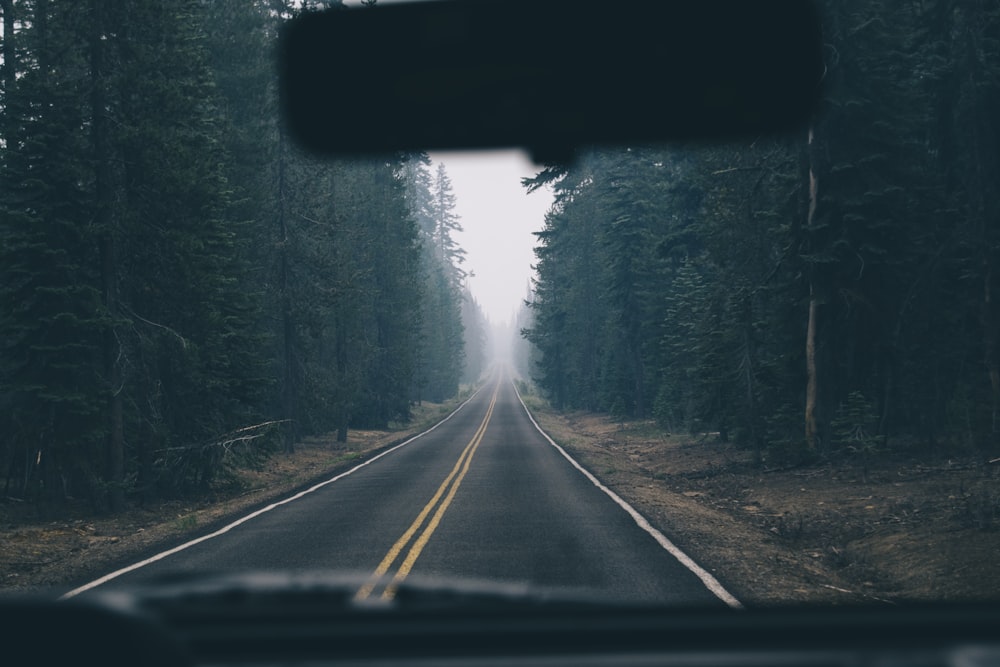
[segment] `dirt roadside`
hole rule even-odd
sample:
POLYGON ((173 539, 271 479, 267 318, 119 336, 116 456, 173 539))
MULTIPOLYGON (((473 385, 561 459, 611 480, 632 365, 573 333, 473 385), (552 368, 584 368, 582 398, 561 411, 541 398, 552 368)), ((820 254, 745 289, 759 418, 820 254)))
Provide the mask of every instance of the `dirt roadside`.
POLYGON ((40 517, 37 509, 10 499, 0 500, 0 595, 58 594, 88 582, 104 574, 207 533, 258 508, 263 507, 346 470, 428 428, 454 410, 463 399, 456 399, 443 404, 425 403, 413 409, 413 420, 406 426, 382 431, 350 430, 347 443, 337 443, 334 435, 311 438, 297 444, 293 454, 274 454, 261 468, 229 471, 234 478, 210 497, 187 500, 172 500, 145 507, 133 507, 115 516, 94 515, 87 504, 70 502, 55 516, 40 517))
MULTIPOLYGON (((753 465, 750 453, 710 438, 695 439, 665 436, 647 422, 618 423, 604 416, 580 413, 557 414, 530 396, 527 400, 541 426, 591 472, 632 505, 747 606, 793 603, 886 604, 908 600, 979 600, 1000 598, 1000 466, 973 457, 908 459, 881 462, 863 471, 860 466, 825 464, 783 471, 753 465)), ((115 517, 94 517, 71 505, 59 519, 40 520, 32 509, 14 501, 0 502, 0 594, 63 590, 148 554, 181 542, 225 521, 354 465, 367 456, 407 437, 449 411, 453 405, 424 405, 411 428, 389 431, 352 432, 348 443, 340 445, 324 437, 301 443, 293 455, 274 455, 261 470, 240 471, 242 490, 196 502, 171 502, 148 508, 137 508, 115 517)))
POLYGON ((906 601, 979 601, 1000 599, 1000 466, 970 455, 964 458, 931 457, 885 460, 862 467, 848 462, 780 470, 754 465, 752 453, 713 438, 667 437, 650 422, 617 422, 605 416, 582 413, 557 414, 529 396, 528 403, 541 426, 607 486, 623 497, 747 606, 794 604, 891 604, 906 601))

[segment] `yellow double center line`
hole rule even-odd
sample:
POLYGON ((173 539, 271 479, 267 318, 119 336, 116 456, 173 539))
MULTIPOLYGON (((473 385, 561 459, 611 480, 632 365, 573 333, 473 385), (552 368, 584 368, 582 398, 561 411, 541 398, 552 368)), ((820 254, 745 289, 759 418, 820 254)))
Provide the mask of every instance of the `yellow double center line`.
POLYGON ((368 599, 432 512, 435 512, 418 538, 412 545, 390 582, 386 585, 381 594, 381 598, 388 600, 394 597, 400 583, 407 577, 420 554, 438 526, 470 467, 471 461, 484 435, 493 412, 499 389, 499 382, 492 397, 484 419, 473 437, 464 449, 452 470, 410 526, 389 550, 369 579, 357 592, 354 599, 358 601, 368 599))

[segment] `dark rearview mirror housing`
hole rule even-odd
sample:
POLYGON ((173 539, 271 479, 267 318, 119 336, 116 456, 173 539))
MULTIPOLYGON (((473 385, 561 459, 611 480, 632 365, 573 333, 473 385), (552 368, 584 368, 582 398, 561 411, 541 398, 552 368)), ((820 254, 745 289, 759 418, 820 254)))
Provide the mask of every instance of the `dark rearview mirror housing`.
POLYGON ((287 25, 280 42, 281 96, 287 127, 294 139, 316 152, 333 155, 369 154, 401 150, 449 150, 524 147, 540 162, 564 158, 581 146, 689 140, 722 139, 780 131, 806 123, 817 99, 823 70, 818 19, 812 4, 803 0, 632 0, 620 3, 585 0, 442 0, 334 9, 304 14, 287 25))

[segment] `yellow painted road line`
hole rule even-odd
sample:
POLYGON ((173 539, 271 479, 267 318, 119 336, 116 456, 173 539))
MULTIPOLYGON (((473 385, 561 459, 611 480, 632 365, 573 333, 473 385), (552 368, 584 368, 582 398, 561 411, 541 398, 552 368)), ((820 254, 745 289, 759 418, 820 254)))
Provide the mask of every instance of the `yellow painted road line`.
POLYGON ((383 591, 381 598, 390 599, 394 596, 399 583, 408 575, 420 553, 437 527, 445 511, 453 499, 462 480, 469 469, 472 457, 483 437, 493 412, 499 389, 498 382, 483 420, 473 437, 463 450, 457 462, 430 500, 424 507, 410 526, 393 545, 379 564, 365 585, 360 588, 353 598, 357 601, 365 600, 370 596, 381 579, 387 573, 408 543, 421 527, 427 517, 448 490, 446 498, 439 506, 427 527, 410 550, 389 586, 383 591))
POLYGON ((483 428, 479 432, 474 445, 465 461, 461 474, 457 477, 447 496, 438 508, 433 517, 418 540, 412 547, 391 582, 383 592, 382 599, 393 599, 399 585, 408 575, 420 554, 439 524, 445 512, 452 501, 459 487, 470 467, 472 459, 485 433, 485 426, 488 422, 492 414, 496 399, 495 393, 485 417, 483 428))

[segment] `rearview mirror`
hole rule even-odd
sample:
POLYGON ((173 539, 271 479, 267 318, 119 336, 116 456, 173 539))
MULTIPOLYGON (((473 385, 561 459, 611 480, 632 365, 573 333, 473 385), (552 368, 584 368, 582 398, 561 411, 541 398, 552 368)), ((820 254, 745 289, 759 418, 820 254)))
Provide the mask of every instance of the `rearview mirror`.
POLYGON ((811 4, 802 0, 691 0, 632 0, 622 3, 588 0, 441 0, 334 9, 304 14, 287 25, 281 39, 281 87, 283 111, 291 136, 303 145, 321 153, 348 155, 404 150, 440 150, 524 147, 539 161, 565 158, 580 146, 699 139, 720 139, 778 131, 806 122, 818 97, 822 68, 818 19, 811 4))

